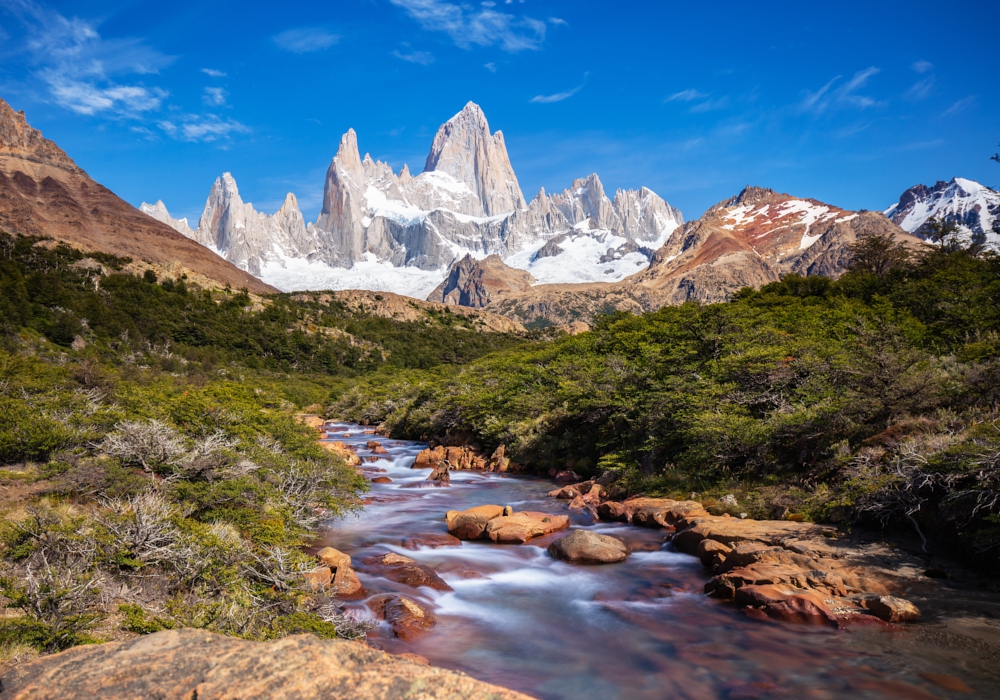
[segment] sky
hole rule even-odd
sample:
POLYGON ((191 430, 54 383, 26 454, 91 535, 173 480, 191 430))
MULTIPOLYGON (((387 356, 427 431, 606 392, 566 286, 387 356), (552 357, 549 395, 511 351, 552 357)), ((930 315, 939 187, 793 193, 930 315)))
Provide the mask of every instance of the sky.
POLYGON ((750 183, 852 209, 885 209, 912 185, 960 176, 1000 187, 1000 164, 989 161, 1000 141, 1000 2, 844 1, 835 3, 554 0, 351 0, 283 3, 116 0, 0 0, 0 95, 95 178, 134 205, 163 199, 173 215, 196 222, 214 179, 232 171, 245 201, 270 214, 290 191, 296 193, 306 219, 314 221, 321 205, 324 175, 344 131, 355 128, 362 153, 419 173, 436 129, 471 100, 482 106, 493 129, 503 131, 512 163, 528 200, 542 187, 551 192, 569 187, 573 179, 597 172, 607 189, 649 187, 692 219, 750 183))

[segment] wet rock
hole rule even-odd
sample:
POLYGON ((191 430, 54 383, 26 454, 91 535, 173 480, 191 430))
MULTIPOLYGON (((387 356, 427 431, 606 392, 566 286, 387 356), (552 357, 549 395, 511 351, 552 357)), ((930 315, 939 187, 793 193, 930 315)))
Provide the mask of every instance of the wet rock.
POLYGON ((583 481, 583 477, 571 470, 565 470, 557 473, 554 478, 555 483, 560 484, 571 484, 583 481))
POLYGON ((574 485, 569 485, 550 491, 547 495, 550 497, 560 499, 574 499, 582 495, 579 489, 574 485))
POLYGON ((918 608, 907 600, 893 596, 885 595, 880 595, 867 598, 863 601, 863 605, 875 616, 887 622, 903 622, 914 621, 920 618, 921 614, 918 608))
POLYGON ((405 641, 409 641, 430 629, 435 623, 434 617, 430 611, 425 609, 411 599, 401 596, 390 595, 379 597, 368 602, 374 613, 389 624, 395 636, 405 641))
POLYGON ((375 444, 377 445, 371 449, 372 454, 377 455, 386 455, 390 453, 386 448, 379 444, 375 444))
POLYGON ((422 661, 390 655, 356 642, 320 639, 312 635, 298 635, 267 642, 255 642, 193 629, 166 630, 133 639, 79 647, 18 665, 2 677, 3 696, 19 700, 131 700, 135 698, 198 698, 202 700, 221 700, 225 698, 267 698, 271 700, 319 700, 332 697, 372 700, 399 700, 408 689, 425 689, 411 696, 440 700, 466 700, 470 698, 493 698, 497 700, 530 700, 524 695, 478 681, 464 674, 426 666, 422 661))
POLYGON ((623 503, 612 501, 607 501, 598 505, 597 513, 600 520, 615 522, 628 522, 630 518, 629 514, 623 503))
POLYGON ((707 568, 714 570, 721 566, 726 560, 727 554, 733 550, 728 545, 708 539, 704 539, 699 544, 696 553, 703 565, 707 568))
POLYGON ((401 546, 410 550, 416 550, 422 547, 426 547, 435 548, 449 546, 460 546, 462 541, 450 534, 442 533, 432 533, 428 534, 417 535, 402 541, 401 546))
POLYGON ((366 442, 366 447, 369 449, 374 449, 381 446, 380 442, 375 440, 371 440, 366 442))
POLYGON ((393 581, 416 588, 427 587, 440 591, 449 591, 453 590, 434 570, 427 566, 419 564, 414 560, 408 557, 394 553, 389 553, 370 561, 375 570, 375 572, 393 581))
POLYGON ((426 481, 433 481, 445 483, 450 483, 451 479, 449 469, 447 463, 434 468, 431 474, 427 477, 426 481))
POLYGON ((783 600, 769 603, 760 608, 750 608, 747 613, 754 617, 762 616, 768 619, 784 622, 800 624, 838 627, 837 619, 821 597, 811 592, 803 592, 791 595, 783 600))
POLYGON ((624 561, 631 551, 628 545, 618 538, 600 534, 585 530, 575 530, 569 535, 551 543, 547 549, 549 555, 554 558, 577 564, 594 564, 613 563, 624 561))
POLYGON ((340 441, 332 442, 319 442, 321 447, 331 452, 342 459, 347 465, 353 467, 359 466, 363 463, 361 459, 354 450, 344 443, 340 441))
POLYGON ((497 505, 485 505, 476 507, 463 511, 447 511, 446 516, 446 522, 449 533, 460 539, 467 540, 473 540, 478 539, 484 535, 488 523, 491 519, 503 515, 504 507, 497 505))
POLYGON ((372 483, 385 484, 392 483, 392 479, 386 476, 380 476, 372 479, 371 480, 372 483))
POLYGON ((533 538, 538 537, 565 529, 569 527, 569 517, 564 515, 551 515, 546 513, 527 511, 523 511, 494 518, 488 522, 485 531, 486 536, 494 542, 502 544, 521 544, 533 538))

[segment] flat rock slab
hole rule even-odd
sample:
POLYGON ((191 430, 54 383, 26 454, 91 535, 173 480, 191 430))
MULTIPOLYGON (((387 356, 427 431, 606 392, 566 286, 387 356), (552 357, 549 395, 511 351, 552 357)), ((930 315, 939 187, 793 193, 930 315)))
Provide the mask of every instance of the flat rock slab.
POLYGON ((164 631, 123 642, 81 646, 20 665, 2 677, 3 695, 11 700, 130 700, 141 698, 219 700, 316 700, 334 697, 373 700, 465 700, 484 698, 499 700, 530 700, 529 696, 484 683, 457 672, 440 669, 369 648, 361 643, 338 640, 322 640, 310 635, 298 635, 271 642, 252 642, 199 630, 185 629, 164 631))
POLYGON ((460 539, 467 540, 488 539, 499 544, 521 544, 531 539, 569 528, 569 517, 564 515, 554 515, 546 513, 530 511, 515 512, 510 508, 497 505, 482 505, 463 511, 448 511, 445 517, 449 533, 460 539))
POLYGON ((597 564, 614 563, 624 561, 631 551, 628 545, 618 538, 585 530, 575 530, 569 535, 551 543, 546 551, 554 558, 577 564, 597 564))

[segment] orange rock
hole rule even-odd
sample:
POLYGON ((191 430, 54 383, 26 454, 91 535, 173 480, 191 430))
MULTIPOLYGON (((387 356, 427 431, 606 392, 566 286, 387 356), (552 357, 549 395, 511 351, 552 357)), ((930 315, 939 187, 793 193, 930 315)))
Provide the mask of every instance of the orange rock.
POLYGON ((387 483, 392 483, 392 479, 388 477, 384 476, 380 476, 372 479, 371 480, 372 483, 384 484, 387 483))
POLYGON ((460 539, 469 540, 478 539, 484 535, 488 522, 493 518, 500 516, 504 511, 504 507, 496 505, 482 505, 463 511, 448 511, 445 516, 449 533, 460 539))
POLYGON ((389 623, 395 636, 405 641, 409 641, 427 630, 435 624, 435 620, 430 611, 426 610, 413 600, 402 596, 388 595, 369 601, 369 605, 379 617, 389 623))
POLYGON ((320 429, 324 427, 326 423, 326 419, 314 414, 296 414, 294 419, 298 422, 308 427, 320 429))
POLYGON ((329 566, 323 566, 311 571, 302 574, 308 588, 315 590, 322 590, 330 586, 333 578, 333 574, 329 566))
POLYGON ((320 446, 339 457, 349 466, 353 467, 360 466, 362 462, 361 458, 347 445, 339 440, 332 442, 319 442, 320 446))
POLYGON ((569 527, 569 517, 564 515, 554 515, 538 512, 524 511, 492 518, 486 525, 486 535, 494 542, 504 544, 521 544, 533 538, 538 537, 565 529, 569 527))

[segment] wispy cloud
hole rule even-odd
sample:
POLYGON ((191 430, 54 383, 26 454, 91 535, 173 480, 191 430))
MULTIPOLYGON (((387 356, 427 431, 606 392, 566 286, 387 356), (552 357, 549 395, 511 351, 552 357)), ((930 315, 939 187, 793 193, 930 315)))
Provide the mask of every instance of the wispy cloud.
POLYGON ((404 61, 419 64, 424 66, 429 65, 435 61, 435 57, 431 53, 424 51, 413 51, 408 53, 404 53, 398 50, 393 50, 392 55, 404 61))
POLYGON ((933 64, 931 62, 924 60, 918 60, 911 65, 911 68, 916 72, 921 74, 925 73, 929 71, 933 68, 933 64))
POLYGON ((969 96, 957 101, 942 114, 942 116, 952 116, 961 112, 975 104, 977 97, 975 96, 969 96))
POLYGON ((905 95, 908 99, 915 100, 922 100, 927 98, 931 93, 934 83, 934 77, 930 77, 918 81, 912 85, 905 95))
POLYGON ((675 101, 688 102, 708 97, 708 94, 699 91, 695 89, 687 89, 668 96, 664 99, 664 103, 675 102, 675 101))
POLYGON ((456 4, 442 0, 389 0, 392 4, 401 8, 425 30, 446 33, 458 47, 469 50, 474 46, 498 46, 508 52, 540 49, 546 33, 546 22, 524 16, 520 17, 495 10, 494 3, 482 2, 478 8, 463 4, 456 4))
POLYGON ((298 54, 310 53, 324 50, 339 42, 340 36, 322 27, 299 27, 286 30, 276 35, 272 39, 277 46, 284 50, 298 54))
POLYGON ((211 77, 218 78, 222 78, 227 77, 227 73, 220 70, 213 69, 209 68, 202 68, 201 72, 211 77))
POLYGON ((839 85, 842 76, 836 76, 816 92, 806 91, 806 96, 799 105, 801 111, 821 114, 829 110, 846 108, 865 109, 876 105, 877 101, 871 97, 858 94, 858 90, 865 86, 868 80, 879 72, 878 68, 870 67, 864 70, 859 71, 848 81, 839 85))
POLYGON ((547 104, 561 102, 571 97, 581 91, 585 86, 588 73, 584 73, 584 82, 572 89, 562 92, 550 95, 537 95, 529 100, 529 103, 542 104, 547 104))
POLYGON ((212 142, 229 139, 233 133, 249 133, 251 129, 235 120, 221 118, 215 115, 208 115, 185 115, 179 119, 169 120, 161 120, 157 125, 169 136, 183 141, 196 142, 212 142))
POLYGON ((570 24, 565 20, 558 17, 549 17, 548 20, 549 23, 554 26, 567 26, 570 24))
POLYGON ((121 76, 154 74, 174 61, 174 57, 166 55, 150 47, 140 38, 103 39, 94 24, 78 18, 68 18, 31 0, 3 0, 2 7, 22 24, 25 38, 19 49, 34 67, 33 74, 45 85, 52 100, 64 108, 85 115, 104 114, 117 117, 129 117, 159 109, 168 93, 159 87, 145 85, 145 81, 121 80, 121 76))
POLYGON ((710 99, 695 105, 690 108, 690 112, 696 114, 719 110, 728 108, 730 104, 730 100, 728 96, 723 96, 718 98, 710 99))
POLYGON ((489 63, 484 64, 484 68, 493 73, 496 73, 497 69, 496 64, 492 62, 487 62, 489 63))
POLYGON ((209 106, 220 106, 225 105, 228 93, 225 89, 218 87, 205 87, 203 92, 202 101, 209 106))

